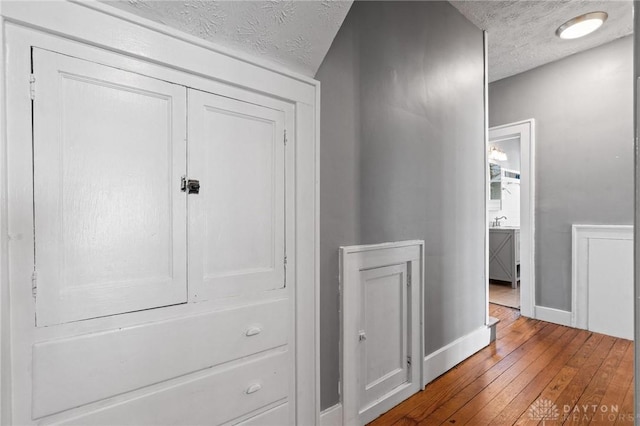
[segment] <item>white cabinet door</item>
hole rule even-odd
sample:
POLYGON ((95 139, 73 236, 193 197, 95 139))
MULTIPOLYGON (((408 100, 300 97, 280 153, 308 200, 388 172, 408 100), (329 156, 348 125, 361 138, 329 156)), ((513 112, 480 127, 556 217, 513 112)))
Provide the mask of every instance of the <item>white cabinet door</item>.
POLYGON ((180 179, 186 172, 186 89, 181 86, 44 50, 33 49, 33 66, 37 92, 34 104, 34 171, 35 259, 37 275, 37 325, 49 325, 181 303, 187 301, 186 264, 186 195, 180 191, 180 179))
POLYGON ((224 297, 252 294, 285 287, 285 157, 284 112, 273 109, 196 90, 188 90, 189 178, 200 181, 200 194, 189 195, 189 273, 191 298, 198 301, 224 297))
POLYGON ((361 289, 360 322, 361 326, 360 365, 360 409, 364 411, 371 405, 411 379, 408 362, 410 337, 408 323, 407 263, 361 271, 361 289))

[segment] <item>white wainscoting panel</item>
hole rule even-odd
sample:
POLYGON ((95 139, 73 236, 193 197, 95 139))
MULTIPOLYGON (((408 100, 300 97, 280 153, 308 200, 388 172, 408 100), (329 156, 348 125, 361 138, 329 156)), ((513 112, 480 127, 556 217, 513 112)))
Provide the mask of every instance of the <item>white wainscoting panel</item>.
POLYGON ((632 340, 634 315, 633 306, 633 226, 587 225, 572 225, 572 296, 573 326, 592 331, 632 340))

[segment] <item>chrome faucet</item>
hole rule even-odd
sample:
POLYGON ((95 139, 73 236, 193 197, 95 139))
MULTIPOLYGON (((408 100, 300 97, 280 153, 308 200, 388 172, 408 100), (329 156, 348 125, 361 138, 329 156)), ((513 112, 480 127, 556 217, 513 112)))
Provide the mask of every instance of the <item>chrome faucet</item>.
POLYGON ((495 217, 495 220, 491 223, 492 227, 499 227, 500 225, 500 221, 501 219, 505 219, 506 221, 507 217, 506 216, 502 216, 500 217, 495 217))

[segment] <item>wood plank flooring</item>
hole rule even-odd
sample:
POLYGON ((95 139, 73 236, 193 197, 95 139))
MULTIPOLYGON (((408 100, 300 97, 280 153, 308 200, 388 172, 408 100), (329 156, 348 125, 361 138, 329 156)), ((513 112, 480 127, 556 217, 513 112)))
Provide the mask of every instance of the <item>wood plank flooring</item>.
POLYGON ((432 382, 425 389, 381 416, 370 424, 374 426, 397 425, 561 425, 633 425, 633 342, 626 340, 521 317, 518 310, 490 303, 490 315, 499 319, 496 341, 432 382))

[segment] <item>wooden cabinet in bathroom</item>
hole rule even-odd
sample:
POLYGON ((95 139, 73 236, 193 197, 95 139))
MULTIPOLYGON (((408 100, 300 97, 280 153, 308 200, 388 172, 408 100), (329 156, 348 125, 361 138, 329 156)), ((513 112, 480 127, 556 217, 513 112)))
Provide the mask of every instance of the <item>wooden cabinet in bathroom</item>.
POLYGON ((520 278, 520 231, 519 227, 497 227, 489 229, 489 279, 510 282, 513 289, 517 288, 518 282, 520 278))

